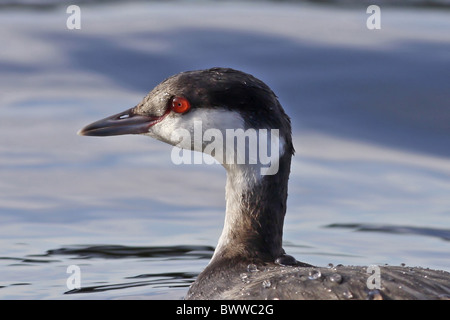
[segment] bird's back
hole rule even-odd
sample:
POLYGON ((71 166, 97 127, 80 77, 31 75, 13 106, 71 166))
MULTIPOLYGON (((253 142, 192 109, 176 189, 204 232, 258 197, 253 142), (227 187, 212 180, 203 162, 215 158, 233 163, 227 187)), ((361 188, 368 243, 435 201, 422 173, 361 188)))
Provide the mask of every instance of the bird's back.
POLYGON ((354 266, 338 266, 329 268, 286 266, 271 264, 260 266, 250 264, 218 269, 215 273, 205 274, 192 287, 186 299, 216 299, 271 300, 275 299, 316 300, 346 300, 350 299, 367 300, 407 300, 450 299, 450 274, 445 271, 395 266, 379 266, 374 274, 368 267, 354 266))

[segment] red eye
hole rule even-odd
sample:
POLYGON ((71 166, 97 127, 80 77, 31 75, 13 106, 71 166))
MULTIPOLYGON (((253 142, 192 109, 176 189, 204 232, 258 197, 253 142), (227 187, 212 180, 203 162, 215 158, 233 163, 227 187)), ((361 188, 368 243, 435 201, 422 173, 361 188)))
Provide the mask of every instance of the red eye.
POLYGON ((187 112, 190 108, 191 107, 189 102, 186 98, 180 97, 174 97, 172 100, 172 105, 171 107, 174 112, 179 113, 183 113, 187 112))

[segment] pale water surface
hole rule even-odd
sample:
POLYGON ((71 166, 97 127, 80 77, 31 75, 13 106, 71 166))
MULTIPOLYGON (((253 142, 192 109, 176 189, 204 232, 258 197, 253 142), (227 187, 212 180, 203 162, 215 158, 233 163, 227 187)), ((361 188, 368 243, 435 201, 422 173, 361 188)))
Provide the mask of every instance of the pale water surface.
POLYGON ((335 7, 287 3, 153 3, 139 2, 126 4, 82 5, 82 30, 67 30, 65 6, 44 10, 3 9, 0 13, 0 282, 0 299, 182 299, 189 285, 210 259, 223 225, 225 172, 220 166, 200 165, 175 166, 170 159, 171 147, 145 137, 132 136, 103 138, 81 137, 75 134, 83 125, 134 106, 152 88, 164 78, 181 71, 220 66, 234 67, 256 75, 273 88, 292 120, 296 155, 293 160, 284 242, 286 251, 302 261, 326 267, 327 263, 359 265, 382 264, 420 266, 450 271, 450 11, 440 9, 382 8, 382 30, 369 31, 366 27, 367 14, 364 7, 335 7), (81 267, 81 290, 70 290, 66 285, 68 265, 81 267))

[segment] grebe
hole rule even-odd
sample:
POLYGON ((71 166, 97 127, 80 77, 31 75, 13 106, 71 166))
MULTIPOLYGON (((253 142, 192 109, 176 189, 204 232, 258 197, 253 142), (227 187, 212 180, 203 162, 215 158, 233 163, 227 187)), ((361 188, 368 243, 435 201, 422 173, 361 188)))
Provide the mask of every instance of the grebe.
POLYGON ((183 72, 168 78, 157 86, 136 106, 123 112, 92 123, 79 131, 79 135, 94 136, 107 136, 129 134, 144 134, 175 146, 209 154, 225 167, 227 172, 226 193, 226 213, 224 227, 212 259, 189 289, 186 299, 450 299, 450 273, 443 271, 395 266, 379 266, 377 275, 365 267, 344 266, 328 267, 317 267, 301 262, 286 254, 282 247, 282 237, 291 160, 294 150, 292 142, 290 121, 272 90, 263 82, 244 72, 226 68, 213 68, 205 70, 183 72), (266 143, 278 157, 272 160, 276 170, 272 172, 263 171, 262 161, 250 161, 249 154, 252 145, 245 145, 244 161, 236 161, 236 144, 216 144, 214 149, 203 140, 199 143, 174 133, 180 129, 195 135, 196 127, 199 123, 203 135, 211 128, 216 133, 226 135, 229 129, 248 131, 278 130, 272 133, 277 140, 258 135, 257 143, 266 143))

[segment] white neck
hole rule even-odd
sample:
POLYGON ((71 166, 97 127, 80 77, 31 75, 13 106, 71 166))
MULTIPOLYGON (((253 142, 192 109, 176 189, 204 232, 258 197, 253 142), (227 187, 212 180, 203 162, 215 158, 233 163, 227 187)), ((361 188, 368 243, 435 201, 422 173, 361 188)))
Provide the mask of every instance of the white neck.
POLYGON ((286 207, 287 189, 287 181, 289 173, 291 154, 281 154, 280 159, 280 172, 274 175, 268 175, 262 176, 260 172, 261 165, 232 165, 226 166, 227 172, 226 195, 226 213, 224 227, 212 260, 231 258, 238 256, 252 260, 273 261, 284 253, 282 246, 282 231, 286 207))

